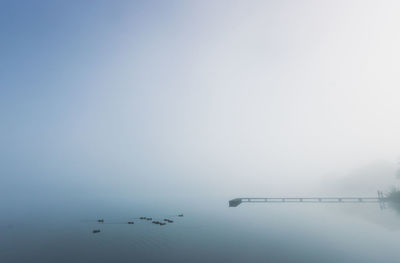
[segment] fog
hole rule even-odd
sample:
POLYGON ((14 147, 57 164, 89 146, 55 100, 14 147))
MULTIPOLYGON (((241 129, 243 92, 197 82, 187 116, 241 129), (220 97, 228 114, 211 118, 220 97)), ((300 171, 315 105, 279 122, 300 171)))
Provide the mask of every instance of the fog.
POLYGON ((396 1, 224 1, 64 1, 43 0, 39 1, 0 1, 0 262, 237 262, 327 262, 399 262, 400 209, 398 205, 389 205, 384 210, 382 198, 373 203, 283 203, 242 204, 238 207, 228 207, 228 200, 243 197, 377 197, 377 189, 386 193, 400 183, 400 80, 399 75, 400 47, 400 3, 396 1), (147 215, 153 220, 140 220, 147 215))
POLYGON ((225 204, 228 199, 241 196, 280 196, 326 194, 365 194, 374 196, 377 189, 386 190, 397 184, 396 173, 400 153, 399 90, 400 33, 399 3, 395 1, 174 1, 168 2, 138 1, 100 2, 94 6, 88 2, 55 2, 25 3, 6 1, 1 4, 0 79, 1 207, 13 215, 30 213, 40 207, 47 207, 73 210, 80 204, 107 204, 111 206, 131 202, 146 204, 191 205, 212 199, 225 204))

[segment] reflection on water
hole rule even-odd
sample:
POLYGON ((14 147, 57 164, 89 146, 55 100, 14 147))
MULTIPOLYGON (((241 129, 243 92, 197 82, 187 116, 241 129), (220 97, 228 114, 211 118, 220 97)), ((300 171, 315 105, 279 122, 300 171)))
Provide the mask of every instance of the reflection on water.
POLYGON ((236 208, 227 208, 225 200, 219 200, 215 206, 185 210, 185 217, 172 217, 170 211, 147 211, 147 217, 151 216, 152 221, 139 218, 143 215, 133 213, 139 208, 126 207, 118 215, 115 210, 106 211, 99 217, 86 212, 84 207, 75 214, 68 214, 32 220, 22 220, 12 223, 2 214, 0 233, 0 262, 172 262, 398 262, 400 258, 397 246, 399 241, 400 217, 390 209, 380 210, 378 204, 246 204, 236 208), (152 222, 167 219, 175 221, 161 226, 152 222), (92 234, 94 229, 99 229, 100 233, 92 234), (131 220, 135 224, 128 224, 131 220))

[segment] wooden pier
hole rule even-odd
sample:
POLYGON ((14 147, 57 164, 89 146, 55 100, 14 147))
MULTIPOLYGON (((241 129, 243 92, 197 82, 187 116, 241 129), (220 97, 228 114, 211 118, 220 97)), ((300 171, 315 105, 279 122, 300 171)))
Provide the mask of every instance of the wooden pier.
POLYGON ((387 200, 381 191, 378 191, 378 197, 281 197, 251 198, 236 198, 229 201, 229 207, 236 207, 243 203, 379 203, 382 209, 385 207, 385 203, 387 200))

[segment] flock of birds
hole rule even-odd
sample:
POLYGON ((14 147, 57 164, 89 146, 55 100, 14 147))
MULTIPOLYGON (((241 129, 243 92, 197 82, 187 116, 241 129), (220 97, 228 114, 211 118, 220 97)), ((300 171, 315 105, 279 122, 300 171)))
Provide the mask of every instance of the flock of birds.
MULTIPOLYGON (((166 218, 162 220, 164 221, 153 221, 153 218, 151 217, 141 217, 138 219, 143 220, 152 221, 152 224, 154 224, 162 226, 167 224, 168 223, 173 223, 174 221, 170 219, 166 218)), ((93 233, 100 233, 101 231, 100 229, 96 229, 91 232, 93 233)), ((97 222, 99 223, 103 223, 105 222, 104 219, 98 219, 97 222)), ((134 224, 134 221, 128 221, 127 224, 134 224)), ((179 214, 178 217, 182 217, 184 216, 183 214, 179 214)))

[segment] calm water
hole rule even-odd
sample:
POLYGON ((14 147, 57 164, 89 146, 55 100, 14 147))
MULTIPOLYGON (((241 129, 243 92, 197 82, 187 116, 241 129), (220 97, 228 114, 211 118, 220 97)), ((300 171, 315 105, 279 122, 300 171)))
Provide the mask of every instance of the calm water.
POLYGON ((47 211, 46 216, 27 213, 24 218, 12 218, 5 213, 1 214, 0 237, 0 262, 155 262, 400 262, 398 247, 400 240, 400 216, 390 209, 380 210, 378 204, 243 204, 236 208, 229 208, 226 200, 216 200, 211 206, 185 208, 184 211, 162 207, 148 207, 137 205, 107 209, 82 206, 76 211, 70 209, 47 211), (124 223, 138 216, 151 216, 156 219, 171 218, 176 222, 163 226, 154 225, 149 222, 136 219, 133 226, 124 223), (100 224, 94 221, 99 217, 104 218, 106 223, 100 224), (171 216, 181 212, 185 214, 183 218, 171 216), (93 234, 92 229, 100 229, 101 233, 93 234))

